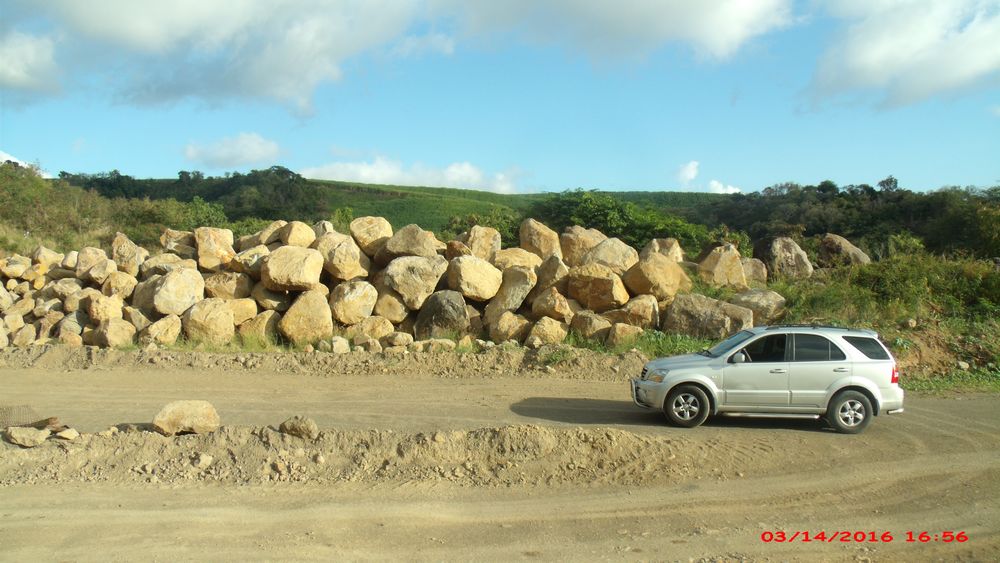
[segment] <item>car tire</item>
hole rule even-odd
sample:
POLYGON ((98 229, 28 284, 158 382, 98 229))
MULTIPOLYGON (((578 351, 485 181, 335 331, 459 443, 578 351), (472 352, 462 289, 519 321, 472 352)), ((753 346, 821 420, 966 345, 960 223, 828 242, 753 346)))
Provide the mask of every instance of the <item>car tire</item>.
POLYGON ((670 422, 680 427, 691 428, 701 425, 708 417, 711 404, 706 394, 700 387, 693 385, 681 385, 671 390, 664 403, 664 413, 670 422))
POLYGON ((862 432, 871 421, 874 414, 871 402, 865 394, 852 390, 846 390, 836 394, 829 404, 826 417, 828 423, 836 430, 843 433, 854 434, 862 432))

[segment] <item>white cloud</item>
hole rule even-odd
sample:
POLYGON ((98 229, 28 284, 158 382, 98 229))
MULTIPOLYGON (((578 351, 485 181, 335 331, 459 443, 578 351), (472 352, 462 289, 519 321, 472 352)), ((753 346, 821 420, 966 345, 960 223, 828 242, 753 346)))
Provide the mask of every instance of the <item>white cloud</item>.
POLYGON ((604 0, 508 0, 501 2, 469 2, 465 0, 432 0, 431 5, 446 16, 455 15, 470 35, 511 31, 523 34, 534 41, 553 42, 566 42, 600 56, 640 55, 673 41, 692 45, 700 53, 715 58, 728 58, 750 39, 785 26, 791 23, 791 0, 619 0, 615 2, 604 0))
POLYGON ((687 187, 693 180, 697 178, 699 171, 699 162, 695 160, 692 160, 681 166, 678 171, 677 178, 680 183, 683 187, 687 187))
POLYGON ((447 35, 436 33, 417 36, 407 36, 401 39, 391 51, 391 55, 402 58, 418 56, 428 53, 434 54, 453 55, 455 48, 455 42, 453 38, 447 35))
POLYGON ((829 0, 826 5, 832 15, 850 22, 819 62, 810 90, 815 99, 819 99, 859 92, 876 92, 885 106, 899 106, 967 89, 1000 78, 1000 0, 829 0))
POLYGON ((38 165, 36 164, 27 163, 20 159, 4 151, 0 150, 0 164, 8 161, 12 161, 21 166, 29 168, 35 168, 43 178, 53 178, 52 174, 40 169, 38 165))
POLYGON ((191 161, 204 164, 212 168, 222 168, 264 163, 273 164, 280 153, 280 146, 275 142, 264 138, 256 133, 241 133, 233 137, 228 137, 207 145, 195 143, 189 143, 185 148, 184 153, 186 158, 191 161))
POLYGON ((991 107, 990 106, 989 110, 991 114, 997 117, 1000 117, 1000 105, 995 105, 991 107))
POLYGON ((337 162, 301 170, 300 174, 307 178, 318 179, 362 182, 362 183, 479 189, 503 193, 512 193, 517 190, 511 173, 497 173, 490 176, 474 165, 468 162, 459 162, 453 163, 444 168, 435 168, 417 164, 406 167, 401 162, 382 156, 377 156, 371 161, 337 162))
POLYGON ((708 191, 712 193, 723 194, 733 194, 742 192, 741 188, 731 185, 723 184, 722 182, 712 179, 708 185, 708 191))
POLYGON ((57 87, 57 68, 54 58, 55 44, 51 37, 33 35, 12 31, 0 37, 0 88, 8 88, 29 91, 51 91, 57 87))

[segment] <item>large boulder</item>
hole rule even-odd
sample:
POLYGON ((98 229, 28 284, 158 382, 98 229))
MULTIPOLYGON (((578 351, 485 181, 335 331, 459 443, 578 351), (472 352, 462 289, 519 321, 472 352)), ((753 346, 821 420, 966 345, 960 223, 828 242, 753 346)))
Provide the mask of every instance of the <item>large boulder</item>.
POLYGON ((617 238, 611 238, 601 242, 588 251, 580 260, 580 265, 599 264, 610 268, 616 275, 621 276, 639 261, 638 251, 617 238))
POLYGON ((34 262, 36 264, 43 266, 48 270, 59 268, 62 262, 65 258, 65 255, 40 245, 32 253, 31 258, 34 262))
POLYGON ((560 321, 546 316, 541 318, 533 325, 526 338, 525 342, 533 342, 536 346, 560 344, 565 340, 568 334, 569 325, 560 321))
POLYGON ((767 282, 768 273, 765 264, 757 258, 745 257, 741 259, 745 277, 748 283, 753 282, 764 284, 767 282))
POLYGON ((656 252, 651 252, 642 258, 626 272, 622 279, 625 285, 635 295, 652 295, 659 301, 671 301, 677 293, 690 291, 692 287, 692 282, 679 263, 663 254, 656 252))
POLYGON ((470 325, 470 321, 462 294, 448 289, 436 292, 429 296, 419 311, 414 326, 414 335, 417 340, 424 340, 432 338, 458 338, 468 332, 470 325))
POLYGON ((767 325, 779 320, 783 317, 786 311, 785 306, 786 302, 785 298, 776 292, 764 289, 751 289, 730 297, 727 302, 752 310, 754 326, 767 325))
POLYGON ((862 265, 871 263, 870 257, 859 248, 843 237, 832 233, 828 233, 821 237, 817 259, 818 266, 830 268, 845 265, 862 265))
POLYGON ((418 310, 437 287, 438 283, 447 270, 449 262, 443 257, 435 254, 433 257, 405 256, 392 260, 385 270, 385 282, 388 286, 399 294, 407 308, 411 310, 418 310))
POLYGON ((288 223, 283 220, 276 220, 271 223, 262 229, 255 237, 248 240, 245 247, 241 247, 241 251, 253 246, 262 245, 267 246, 279 242, 281 235, 281 231, 288 223))
POLYGON ((554 231, 542 223, 534 219, 528 218, 521 223, 519 230, 520 247, 539 256, 543 261, 553 255, 562 258, 562 253, 559 235, 554 231))
POLYGON ((118 231, 111 244, 112 252, 112 258, 120 271, 127 273, 134 277, 139 275, 141 265, 149 256, 149 252, 145 249, 137 245, 124 234, 118 231))
POLYGON ((182 323, 185 334, 190 341, 202 342, 214 345, 224 345, 230 342, 235 334, 235 328, 232 310, 224 299, 210 298, 198 302, 185 311, 182 317, 182 323))
POLYGON ((145 344, 154 343, 159 345, 168 346, 173 345, 179 337, 182 329, 182 322, 180 317, 176 315, 168 315, 151 324, 141 331, 139 338, 140 344, 145 344))
POLYGON ((91 300, 87 313, 92 320, 97 323, 101 323, 113 319, 123 319, 123 300, 117 296, 112 296, 100 295, 91 300))
POLYGON ((489 333, 490 337, 494 342, 499 343, 510 341, 522 342, 527 336, 532 326, 531 322, 523 316, 516 314, 511 311, 505 311, 489 325, 489 333))
POLYGON ((520 248, 508 248, 496 252, 494 256, 493 264, 502 271, 514 267, 520 267, 534 269, 541 265, 542 259, 537 255, 520 248))
MULTIPOLYGON (((83 286, 80 282, 74 278, 69 278, 66 280, 61 280, 53 285, 65 288, 66 294, 57 293, 61 299, 69 295, 79 290, 83 286), (65 284, 61 283, 64 281, 68 282, 65 284)), ((5 312, 14 302, 14 296, 9 293, 6 288, 0 285, 0 313, 5 312)))
POLYGON ((320 291, 313 290, 302 292, 278 323, 278 328, 282 335, 296 345, 310 344, 324 339, 328 339, 332 336, 333 324, 330 307, 327 302, 326 296, 320 291))
POLYGON ((197 227, 194 232, 198 256, 197 261, 199 267, 207 271, 218 271, 228 266, 236 254, 233 247, 234 239, 233 232, 228 229, 224 229, 208 227, 197 227))
POLYGON ((562 257, 566 265, 570 267, 580 265, 583 256, 598 244, 607 239, 607 236, 595 229, 586 229, 580 226, 575 225, 566 228, 560 236, 560 245, 562 253, 562 257))
POLYGON ((48 428, 39 429, 32 427, 19 427, 13 426, 5 429, 4 436, 7 441, 13 444, 26 448, 31 448, 36 447, 44 443, 51 434, 51 432, 48 428))
POLYGON ((755 245, 753 253, 755 258, 762 260, 767 267, 769 279, 773 280, 782 278, 797 279, 809 278, 813 272, 813 268, 806 254, 795 241, 787 237, 779 237, 760 241, 755 245))
POLYGON ((662 332, 684 334, 700 338, 721 339, 741 330, 753 327, 753 312, 749 309, 697 294, 679 294, 674 300, 668 310, 662 325, 662 332))
POLYGON ((198 265, 195 260, 184 259, 174 254, 166 253, 148 258, 140 267, 140 277, 143 279, 148 279, 152 276, 157 275, 163 275, 177 269, 191 269, 197 271, 198 265))
POLYGON ((501 285, 497 293, 487 305, 483 315, 484 322, 488 325, 492 325, 505 311, 516 311, 522 304, 531 290, 537 282, 537 276, 533 269, 522 267, 512 267, 504 270, 501 285))
POLYGON ((232 271, 245 274, 249 276, 254 280, 260 280, 262 267, 265 259, 271 252, 266 245, 256 245, 243 250, 234 257, 228 266, 232 271))
POLYGON ((243 298, 241 299, 235 299, 227 300, 228 305, 233 312, 234 320, 234 324, 238 326, 256 316, 259 311, 258 306, 255 300, 251 298, 243 298))
POLYGON ((569 322, 572 318, 574 313, 568 299, 564 296, 554 287, 550 287, 535 298, 532 302, 532 314, 535 318, 548 317, 561 321, 569 322))
POLYGON ((613 324, 609 331, 605 343, 610 347, 616 347, 630 345, 634 343, 643 333, 643 328, 629 324, 617 322, 613 324))
POLYGON ((684 260, 684 254, 678 240, 674 238, 661 238, 657 239, 653 239, 644 247, 640 253, 640 260, 654 254, 660 254, 675 262, 680 262, 684 260))
POLYGON ((103 294, 110 296, 117 296, 124 300, 130 297, 139 281, 132 275, 121 271, 117 271, 108 276, 102 285, 101 290, 103 294))
POLYGON ((409 256, 431 258, 438 255, 438 249, 441 245, 432 232, 424 230, 414 224, 410 224, 395 232, 376 253, 376 263, 383 266, 387 265, 397 258, 409 256))
POLYGON ((388 240, 393 237, 393 230, 389 221, 382 217, 368 216, 356 218, 349 225, 350 233, 362 251, 369 257, 375 257, 378 253, 385 245, 388 240))
POLYGON ((376 315, 386 318, 391 322, 397 324, 406 319, 410 311, 406 306, 401 295, 389 286, 385 281, 384 270, 378 272, 372 277, 371 282, 377 291, 378 295, 373 312, 376 315))
POLYGON ((447 274, 448 287, 459 292, 466 298, 476 301, 487 301, 493 298, 500 288, 503 276, 502 272, 484 259, 470 255, 457 257, 449 263, 447 274))
MULTIPOLYGON (((152 303, 154 309, 164 315, 181 315, 193 305, 204 298, 205 283, 201 274, 196 270, 183 268, 171 271, 157 280, 153 288, 152 303)), ((132 305, 143 310, 143 307, 135 303, 135 297, 132 305)))
POLYGON ((362 337, 376 341, 380 340, 388 335, 393 333, 395 329, 390 321, 384 317, 376 316, 371 316, 354 325, 350 326, 345 332, 345 336, 352 339, 362 337))
POLYGON ((154 418, 152 422, 153 429, 166 436, 172 436, 179 433, 188 433, 203 434, 216 431, 220 427, 221 421, 217 411, 210 402, 199 400, 184 400, 172 402, 164 406, 154 418))
MULTIPOLYGON (((85 247, 80 250, 77 258, 76 273, 76 277, 83 280, 89 280, 88 271, 104 261, 108 259, 105 251, 99 248, 91 247, 85 247)), ((10 278, 18 277, 31 265, 30 258, 25 265, 21 273, 11 276, 12 272, 4 271, 3 274, 10 278)), ((7 264, 11 264, 10 259, 7 264)))
POLYGON ((372 284, 364 281, 342 282, 334 287, 329 296, 329 308, 334 319, 338 322, 345 325, 353 325, 372 315, 378 296, 378 292, 372 284))
POLYGON ((205 296, 224 299, 242 299, 250 296, 254 285, 254 281, 248 274, 232 272, 218 272, 210 275, 204 278, 205 286, 205 296))
POLYGON ((263 344, 270 342, 275 338, 278 332, 278 325, 281 319, 281 314, 273 310, 265 310, 254 317, 239 325, 239 334, 241 339, 244 343, 263 344))
POLYGON ((571 268, 568 277, 568 285, 567 290, 570 297, 578 301, 583 307, 597 312, 601 312, 624 305, 630 297, 622 281, 610 267, 597 263, 589 263, 584 265, 571 268))
POLYGON ((291 221, 279 229, 277 233, 279 238, 284 245, 308 248, 316 238, 316 234, 311 226, 300 221, 291 221))
POLYGON ((614 323, 623 323, 647 329, 656 329, 660 323, 658 302, 655 296, 649 295, 640 295, 633 298, 622 307, 602 313, 605 318, 614 323))
POLYGON ((371 269, 371 262, 367 254, 365 254, 352 237, 341 233, 332 232, 321 236, 313 243, 313 247, 323 256, 323 267, 336 281, 347 281, 367 278, 371 269))
POLYGON ((257 283, 251 291, 251 296, 262 309, 282 312, 287 311, 296 295, 286 292, 278 292, 272 291, 266 288, 263 283, 257 283))
POLYGON ((537 283, 527 297, 527 302, 533 302, 537 296, 551 288, 554 288, 561 293, 567 293, 568 279, 569 269, 559 256, 550 256, 536 269, 537 279, 537 283))
POLYGON ((475 225, 469 231, 464 241, 474 256, 492 263, 494 263, 496 254, 501 248, 501 235, 495 228, 475 225))
POLYGON ((705 282, 716 287, 729 286, 744 290, 748 286, 740 254, 733 244, 724 244, 712 249, 699 263, 698 270, 700 278, 705 282))
POLYGON ((25 348, 33 344, 37 338, 37 328, 32 324, 24 324, 22 319, 22 325, 16 331, 8 325, 8 329, 10 329, 13 336, 10 339, 10 343, 14 346, 20 348, 25 348))
POLYGON ((166 228, 159 238, 162 247, 167 251, 174 252, 179 248, 183 248, 182 252, 186 252, 186 249, 193 249, 196 245, 194 233, 190 231, 182 231, 166 228))
POLYGON ((94 334, 94 341, 96 345, 103 347, 119 347, 133 345, 137 330, 133 324, 120 318, 113 318, 99 324, 94 334))
POLYGON ((470 248, 464 243, 458 240, 451 240, 446 244, 445 257, 449 261, 462 256, 474 256, 470 248))
POLYGON ((264 262, 261 272, 261 281, 265 287, 273 291, 302 291, 311 289, 319 283, 324 264, 323 256, 318 250, 294 246, 283 246, 270 253, 264 262))
POLYGON ((584 310, 576 313, 573 317, 570 326, 572 330, 584 338, 601 342, 605 341, 612 326, 612 323, 602 316, 590 310, 584 310))

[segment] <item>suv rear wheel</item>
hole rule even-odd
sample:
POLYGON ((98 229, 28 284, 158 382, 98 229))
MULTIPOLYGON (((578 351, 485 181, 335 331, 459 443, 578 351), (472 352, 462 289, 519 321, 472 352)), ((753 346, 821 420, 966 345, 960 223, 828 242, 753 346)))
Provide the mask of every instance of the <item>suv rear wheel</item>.
POLYGON ((675 425, 688 428, 699 426, 706 420, 709 414, 709 401, 707 396, 701 388, 693 385, 681 385, 671 390, 664 403, 664 411, 668 419, 675 425))
POLYGON ((839 432, 851 434, 861 433, 871 421, 874 412, 869 398, 861 392, 850 390, 846 390, 835 395, 829 404, 826 417, 829 424, 839 432))

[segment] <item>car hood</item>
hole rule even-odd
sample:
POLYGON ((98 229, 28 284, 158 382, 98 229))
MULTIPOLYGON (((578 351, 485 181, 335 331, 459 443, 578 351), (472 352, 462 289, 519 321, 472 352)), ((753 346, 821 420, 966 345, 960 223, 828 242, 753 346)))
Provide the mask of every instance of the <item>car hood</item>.
POLYGON ((646 367, 651 370, 678 369, 703 365, 713 358, 697 354, 687 354, 683 355, 655 359, 647 363, 646 367))

